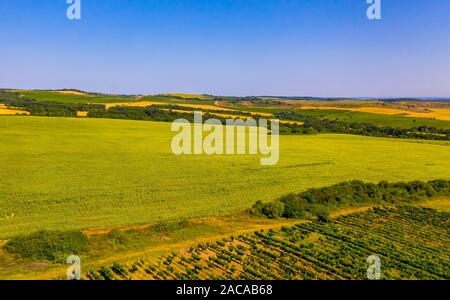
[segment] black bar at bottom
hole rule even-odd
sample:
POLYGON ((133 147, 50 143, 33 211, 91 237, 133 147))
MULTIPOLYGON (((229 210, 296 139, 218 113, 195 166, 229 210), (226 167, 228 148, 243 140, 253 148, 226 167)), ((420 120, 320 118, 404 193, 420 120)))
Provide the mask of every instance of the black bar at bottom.
POLYGON ((284 296, 288 297, 305 298, 301 295, 328 296, 339 296, 362 299, 368 296, 374 297, 378 296, 382 299, 387 298, 392 291, 404 297, 415 296, 419 293, 432 293, 436 295, 447 295, 450 286, 448 281, 102 281, 90 282, 84 281, 0 281, 0 292, 12 295, 17 295, 24 293, 35 295, 62 297, 66 295, 75 296, 80 299, 93 293, 101 295, 126 298, 153 299, 162 297, 193 298, 203 299, 237 297, 242 298, 250 297, 255 298, 279 298, 284 296))

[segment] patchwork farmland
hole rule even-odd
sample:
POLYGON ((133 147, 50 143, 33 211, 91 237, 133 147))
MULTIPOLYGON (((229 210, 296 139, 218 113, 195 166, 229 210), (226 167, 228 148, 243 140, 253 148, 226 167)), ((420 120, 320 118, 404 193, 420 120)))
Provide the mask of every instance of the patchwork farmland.
POLYGON ((259 158, 251 155, 233 156, 174 156, 169 146, 173 134, 168 123, 113 120, 19 117, 1 117, 0 122, 0 132, 3 143, 0 149, 0 164, 3 175, 0 180, 1 191, 0 212, 1 240, 31 230, 78 229, 148 223, 167 220, 225 214, 248 208, 257 200, 268 201, 290 192, 299 192, 311 187, 318 187, 355 179, 372 182, 441 179, 450 179, 450 160, 449 141, 436 141, 398 140, 345 135, 281 136, 280 162, 274 167, 259 166, 259 158))
MULTIPOLYGON (((257 100, 248 105, 245 99, 221 98, 204 95, 173 94, 146 96, 105 95, 73 90, 0 92, 0 110, 9 114, 0 117, 0 170, 0 279, 40 279, 59 278, 66 268, 61 258, 71 249, 78 249, 84 263, 84 277, 92 279, 208 279, 230 278, 253 279, 362 279, 365 262, 352 260, 351 252, 362 256, 375 249, 384 257, 385 279, 409 278, 432 279, 445 278, 448 261, 443 254, 447 247, 448 227, 431 222, 429 240, 405 240, 414 234, 405 227, 424 230, 418 216, 431 220, 448 218, 448 214, 408 207, 378 209, 367 213, 347 215, 324 224, 314 217, 307 219, 270 218, 254 215, 251 209, 255 202, 268 203, 266 209, 278 209, 276 200, 286 195, 358 179, 368 183, 450 180, 450 156, 448 136, 449 121, 333 109, 296 109, 311 124, 336 120, 337 124, 360 124, 372 130, 394 125, 402 135, 414 131, 413 138, 378 136, 378 131, 360 134, 329 133, 326 127, 303 131, 304 122, 293 119, 281 121, 291 129, 280 136, 280 162, 274 166, 260 166, 260 156, 195 155, 177 156, 172 154, 170 120, 188 117, 197 109, 213 117, 271 117, 293 111, 289 101, 277 108, 278 101, 257 100), (391 255, 419 255, 423 259, 407 265, 379 249, 370 248, 370 241, 381 241, 380 247, 395 248, 391 255), (371 233, 359 243, 349 232, 349 228, 365 228, 366 224, 371 233), (48 253, 49 244, 29 244, 31 240, 44 239, 58 244, 56 253, 48 253), (300 247, 305 254, 304 258, 294 254, 300 247), (79 243, 72 246, 63 241, 68 239, 79 243), (388 236, 388 232, 398 232, 400 236, 388 236), (344 257, 336 256, 337 251, 343 251, 344 257), (383 218, 390 221, 378 223, 383 218)), ((448 207, 447 200, 431 199, 437 208, 448 207)), ((348 210, 366 209, 357 205, 348 210)))

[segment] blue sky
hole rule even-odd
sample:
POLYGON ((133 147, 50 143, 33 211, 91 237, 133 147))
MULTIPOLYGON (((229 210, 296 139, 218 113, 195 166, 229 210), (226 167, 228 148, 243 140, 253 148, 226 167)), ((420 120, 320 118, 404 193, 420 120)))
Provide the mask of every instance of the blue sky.
POLYGON ((72 22, 66 18, 66 0, 0 0, 0 87, 38 89, 75 88, 92 91, 135 94, 179 92, 224 95, 272 95, 378 97, 450 97, 450 0, 382 0, 382 20, 370 21, 366 18, 367 0, 82 0, 82 20, 72 22))

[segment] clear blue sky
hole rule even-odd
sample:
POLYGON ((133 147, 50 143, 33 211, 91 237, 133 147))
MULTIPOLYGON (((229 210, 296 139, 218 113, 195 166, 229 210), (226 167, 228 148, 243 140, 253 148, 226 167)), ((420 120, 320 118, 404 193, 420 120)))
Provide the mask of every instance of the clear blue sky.
POLYGON ((161 93, 172 92, 205 93, 219 95, 270 95, 382 97, 414 96, 419 97, 450 96, 450 0, 382 0, 382 20, 370 21, 366 18, 367 0, 82 0, 82 21, 69 21, 66 17, 66 0, 0 0, 0 87, 33 89, 70 88, 113 93, 161 93))

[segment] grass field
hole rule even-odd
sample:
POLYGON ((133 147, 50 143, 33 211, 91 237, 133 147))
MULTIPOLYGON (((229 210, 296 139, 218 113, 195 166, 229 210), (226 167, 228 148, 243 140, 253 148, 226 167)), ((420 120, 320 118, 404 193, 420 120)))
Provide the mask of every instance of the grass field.
POLYGON ((81 229, 119 226, 212 215, 218 215, 248 208, 257 200, 270 200, 290 192, 299 192, 311 187, 322 186, 353 179, 376 182, 383 180, 397 181, 439 179, 450 179, 450 143, 444 142, 374 138, 346 135, 280 136, 280 163, 272 167, 259 166, 259 157, 246 155, 238 156, 176 156, 171 153, 170 146, 172 135, 169 123, 92 119, 20 117, 0 117, 0 169, 2 173, 0 180, 0 239, 41 229, 81 229))
POLYGON ((182 103, 187 104, 208 104, 213 105, 214 101, 209 97, 201 95, 176 94, 170 95, 158 95, 136 96, 105 95, 85 93, 70 91, 55 91, 33 90, 11 90, 11 92, 16 92, 24 96, 38 101, 59 103, 78 104, 116 104, 120 105, 129 104, 133 106, 140 106, 139 102, 153 102, 159 104, 167 103, 172 104, 182 103))
POLYGON ((83 104, 97 104, 108 103, 125 102, 129 102, 133 101, 134 97, 125 97, 117 96, 88 94, 76 93, 66 93, 54 91, 46 91, 24 90, 15 90, 12 92, 17 92, 22 95, 29 98, 34 99, 38 101, 47 102, 67 103, 76 104, 80 103, 83 104))
POLYGON ((187 280, 216 279, 229 280, 235 279, 258 280, 313 280, 317 279, 326 280, 367 280, 368 257, 374 255, 380 258, 380 277, 387 280, 450 279, 450 265, 448 259, 450 240, 449 228, 447 224, 450 214, 410 207, 399 208, 377 208, 363 213, 346 215, 329 222, 310 222, 274 230, 257 231, 253 234, 239 235, 212 243, 203 243, 180 252, 154 259, 142 258, 131 263, 123 264, 115 263, 112 267, 106 266, 87 273, 89 279, 132 279, 187 280))

